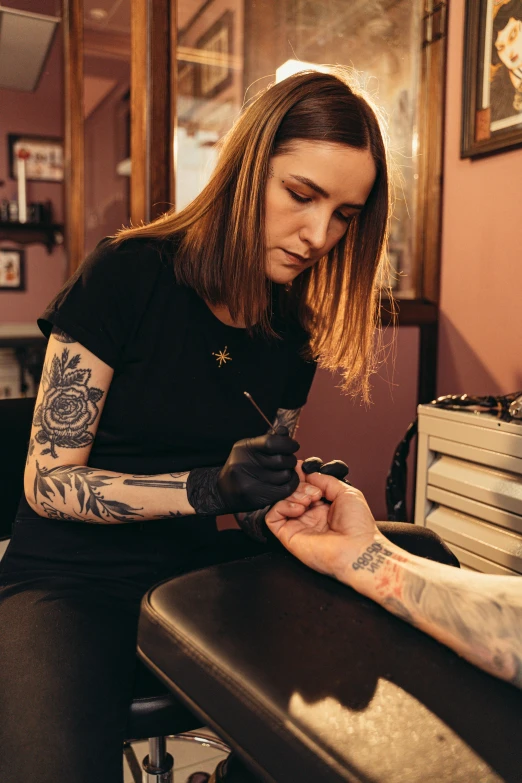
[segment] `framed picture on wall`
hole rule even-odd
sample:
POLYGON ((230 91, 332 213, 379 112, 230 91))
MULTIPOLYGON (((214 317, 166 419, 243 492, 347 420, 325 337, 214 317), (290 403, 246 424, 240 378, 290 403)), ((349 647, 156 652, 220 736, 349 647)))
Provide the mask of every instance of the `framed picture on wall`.
POLYGON ((0 248, 0 291, 25 291, 25 255, 23 250, 7 248, 0 248))
POLYGON ((58 138, 32 135, 25 135, 8 134, 10 175, 11 179, 17 179, 17 157, 22 150, 25 154, 26 164, 26 179, 36 181, 59 182, 63 180, 64 168, 63 141, 58 138))
POLYGON ((522 145, 522 0, 467 0, 466 11, 462 117, 461 158, 474 157, 499 152, 522 145))
POLYGON ((228 9, 197 41, 196 46, 202 53, 203 58, 199 70, 199 87, 198 91, 199 97, 209 100, 221 92, 232 83, 233 76, 229 61, 229 57, 233 54, 233 12, 228 9))

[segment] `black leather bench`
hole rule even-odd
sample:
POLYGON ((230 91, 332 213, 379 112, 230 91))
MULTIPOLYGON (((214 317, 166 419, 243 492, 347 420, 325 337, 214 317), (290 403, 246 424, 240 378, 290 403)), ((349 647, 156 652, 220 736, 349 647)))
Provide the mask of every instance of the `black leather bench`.
POLYGON ((348 781, 371 783, 481 783, 522 782, 522 692, 478 670, 429 637, 391 615, 347 587, 307 569, 285 553, 274 553, 212 567, 170 580, 152 589, 143 601, 139 633, 139 655, 182 700, 236 749, 248 767, 263 780, 281 783, 310 783, 348 781))

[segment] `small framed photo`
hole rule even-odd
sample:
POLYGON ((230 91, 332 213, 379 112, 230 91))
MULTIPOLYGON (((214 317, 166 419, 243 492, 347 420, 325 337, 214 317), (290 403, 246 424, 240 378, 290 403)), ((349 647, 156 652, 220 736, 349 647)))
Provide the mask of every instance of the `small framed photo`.
POLYGON ((202 63, 199 70, 199 97, 209 100, 221 92, 232 83, 233 73, 228 59, 233 52, 233 12, 228 10, 197 40, 196 47, 207 54, 207 62, 202 63))
POLYGON ((461 158, 472 158, 487 154, 496 153, 522 145, 522 0, 467 0, 466 9, 462 117, 461 158))
POLYGON ((0 291, 25 291, 25 255, 23 250, 7 248, 0 248, 0 291))
POLYGON ((26 179, 33 181, 62 182, 64 174, 64 164, 63 141, 59 138, 30 135, 22 135, 8 134, 10 177, 17 180, 17 164, 18 156, 21 151, 25 151, 26 167, 26 179))

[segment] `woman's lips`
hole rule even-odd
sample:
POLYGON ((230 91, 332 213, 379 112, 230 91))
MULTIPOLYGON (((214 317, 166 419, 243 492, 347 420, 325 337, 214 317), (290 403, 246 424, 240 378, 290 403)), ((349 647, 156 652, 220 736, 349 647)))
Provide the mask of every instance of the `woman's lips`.
POLYGON ((303 265, 309 262, 311 259, 300 256, 285 250, 282 250, 293 265, 303 265))

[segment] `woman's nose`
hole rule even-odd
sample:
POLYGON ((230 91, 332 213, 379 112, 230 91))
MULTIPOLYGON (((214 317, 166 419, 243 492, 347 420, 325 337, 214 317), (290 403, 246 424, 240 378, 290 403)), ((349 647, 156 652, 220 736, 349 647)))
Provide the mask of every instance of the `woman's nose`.
POLYGON ((308 219, 301 229, 300 236, 301 240, 314 249, 319 249, 326 244, 330 220, 330 215, 325 213, 316 213, 309 215, 308 219))

